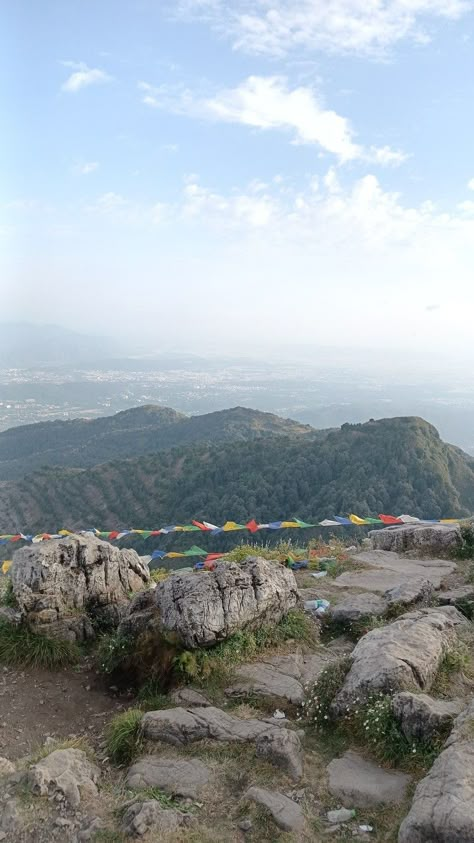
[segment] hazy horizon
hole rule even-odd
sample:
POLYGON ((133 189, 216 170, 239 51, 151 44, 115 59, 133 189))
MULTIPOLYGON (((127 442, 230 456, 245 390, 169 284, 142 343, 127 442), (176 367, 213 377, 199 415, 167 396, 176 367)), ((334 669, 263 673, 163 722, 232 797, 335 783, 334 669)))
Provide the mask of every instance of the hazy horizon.
POLYGON ((35 4, 9 1, 3 6, 2 60, 9 85, 5 101, 4 174, 0 224, 2 309, 12 320, 50 321, 87 332, 109 333, 146 346, 225 350, 261 346, 393 349, 462 359, 471 353, 474 256, 474 184, 472 94, 474 17, 472 0, 384 0, 374 6, 354 0, 275 0, 271 14, 264 0, 248 5, 246 0, 183 0, 171 4, 142 0, 85 4, 72 1, 35 4))

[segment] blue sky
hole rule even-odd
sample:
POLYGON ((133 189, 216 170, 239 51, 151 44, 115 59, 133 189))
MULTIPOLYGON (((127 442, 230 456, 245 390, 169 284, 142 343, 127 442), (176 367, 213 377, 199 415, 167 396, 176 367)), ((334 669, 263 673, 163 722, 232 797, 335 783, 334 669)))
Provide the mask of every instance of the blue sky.
POLYGON ((41 3, 7 0, 2 12, 3 150, 1 248, 2 302, 8 317, 60 323, 94 331, 108 330, 189 349, 212 340, 227 347, 259 342, 301 342, 385 348, 445 349, 458 355, 471 349, 474 255, 474 50, 474 2, 467 0, 192 0, 171 3, 147 0, 45 0, 41 3))

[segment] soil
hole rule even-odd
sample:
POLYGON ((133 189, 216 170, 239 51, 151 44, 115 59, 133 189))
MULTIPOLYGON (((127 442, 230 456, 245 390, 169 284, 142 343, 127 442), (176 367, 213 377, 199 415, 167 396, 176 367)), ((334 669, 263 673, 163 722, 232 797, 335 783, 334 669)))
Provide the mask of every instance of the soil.
POLYGON ((116 695, 101 684, 93 671, 87 669, 82 672, 62 670, 56 673, 34 668, 22 669, 2 667, 0 671, 0 755, 15 760, 30 754, 43 744, 48 736, 60 740, 75 736, 86 736, 92 745, 97 745, 103 736, 104 726, 115 712, 127 707, 127 700, 116 695))

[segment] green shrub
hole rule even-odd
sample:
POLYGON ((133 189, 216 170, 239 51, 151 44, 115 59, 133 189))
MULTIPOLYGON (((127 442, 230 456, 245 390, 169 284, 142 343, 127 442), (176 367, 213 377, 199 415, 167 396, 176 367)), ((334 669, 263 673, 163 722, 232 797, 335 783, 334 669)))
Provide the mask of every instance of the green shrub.
POLYGON ((462 546, 456 550, 455 555, 457 559, 465 560, 474 559, 474 523, 461 524, 462 546))
POLYGON ((109 756, 118 764, 125 764, 130 763, 137 754, 141 751, 143 744, 143 740, 141 724, 143 713, 142 709, 134 708, 116 715, 110 722, 106 731, 106 745, 109 756))
POLYGON ((0 596, 0 605, 2 605, 10 608, 17 609, 18 605, 13 589, 13 584, 11 578, 7 577, 2 584, 2 588, 0 596))
POLYGON ((333 663, 324 669, 314 684, 308 691, 308 697, 302 704, 300 719, 304 717, 319 731, 324 730, 332 722, 331 705, 342 686, 352 663, 348 656, 333 663))
POLYGON ((100 640, 96 652, 96 657, 97 665, 100 671, 109 675, 118 670, 126 658, 133 652, 134 643, 132 638, 114 632, 112 633, 103 635, 100 640))
POLYGON ((79 648, 73 643, 54 638, 50 638, 33 632, 24 625, 14 626, 4 622, 0 622, 0 664, 42 667, 49 669, 60 668, 77 663, 81 656, 79 648))

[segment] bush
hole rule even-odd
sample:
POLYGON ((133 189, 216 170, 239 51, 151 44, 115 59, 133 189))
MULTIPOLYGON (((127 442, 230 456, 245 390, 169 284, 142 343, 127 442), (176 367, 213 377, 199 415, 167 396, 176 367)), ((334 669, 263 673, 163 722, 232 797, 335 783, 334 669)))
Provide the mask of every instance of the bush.
POLYGON ((101 672, 109 675, 114 673, 121 666, 125 659, 133 650, 134 643, 132 639, 114 632, 109 634, 104 634, 100 640, 96 653, 97 666, 101 672))
POLYGON ((15 609, 19 607, 13 590, 13 585, 12 581, 9 576, 2 584, 2 588, 0 598, 0 605, 1 605, 15 609))
POLYGON ((456 558, 464 560, 474 559, 474 523, 461 524, 462 545, 455 553, 456 558))
POLYGON ((141 709, 130 709, 115 716, 111 721, 106 731, 106 745, 109 756, 118 764, 125 764, 130 763, 141 750, 143 746, 143 741, 141 725, 143 714, 141 709))
POLYGON ((41 667, 51 669, 60 668, 77 663, 80 659, 81 654, 79 648, 73 643, 54 638, 50 638, 33 632, 23 625, 16 626, 0 621, 0 662, 7 665, 15 665, 41 667))
POLYGON ((308 698, 303 702, 300 716, 310 721, 318 731, 325 729, 332 720, 331 711, 331 705, 335 697, 341 688, 352 663, 351 658, 347 657, 332 664, 324 669, 314 684, 309 690, 308 698))

